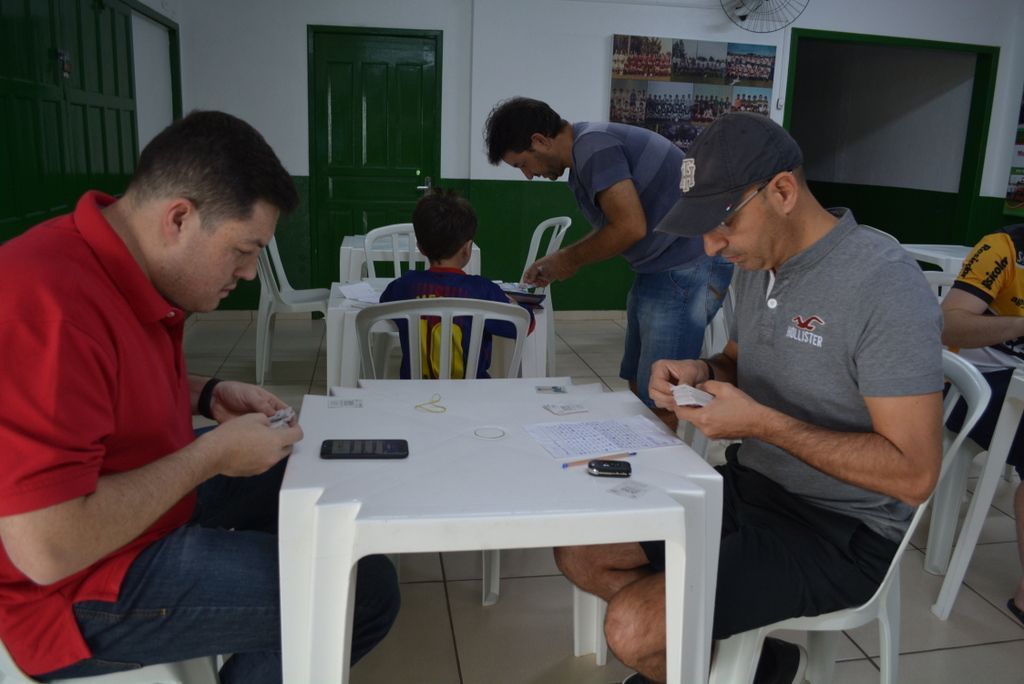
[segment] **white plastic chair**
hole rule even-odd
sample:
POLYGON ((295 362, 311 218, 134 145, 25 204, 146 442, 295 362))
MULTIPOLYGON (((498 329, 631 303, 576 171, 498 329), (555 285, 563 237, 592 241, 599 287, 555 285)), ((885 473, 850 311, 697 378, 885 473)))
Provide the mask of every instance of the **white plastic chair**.
MULTIPOLYGON (((565 216, 561 216, 548 219, 538 224, 533 233, 520 281, 525 274, 527 269, 537 260, 545 234, 550 230, 550 236, 544 251, 544 257, 559 250, 566 234, 572 223, 572 218, 565 216)), ((547 295, 543 305, 547 311, 547 343, 546 376, 555 376, 556 351, 555 346, 555 323, 552 293, 550 287, 535 288, 535 293, 547 295)))
POLYGON ((471 317, 470 335, 465 362, 466 377, 476 377, 486 321, 492 320, 510 322, 515 326, 516 337, 512 354, 508 356, 505 377, 516 377, 522 356, 523 344, 529 328, 530 314, 521 306, 484 300, 442 297, 391 302, 370 306, 358 312, 355 319, 360 348, 363 376, 376 379, 383 376, 383 364, 374 355, 372 330, 379 323, 403 320, 407 323, 410 378, 423 378, 419 319, 428 316, 440 318, 439 340, 441 344, 439 377, 443 379, 451 378, 453 356, 452 333, 455 317, 471 317))
MULTIPOLYGON (((356 326, 360 347, 363 374, 371 378, 382 377, 385 361, 375 351, 373 341, 373 327, 379 323, 405 320, 408 332, 410 378, 422 378, 422 365, 419 320, 426 315, 439 317, 441 349, 439 355, 441 366, 439 377, 443 379, 451 378, 452 356, 452 330, 455 317, 471 316, 471 323, 467 357, 464 362, 466 377, 476 377, 485 324, 487 320, 506 321, 515 325, 516 335, 513 351, 507 359, 506 377, 513 377, 518 373, 525 338, 529 329, 530 315, 519 305, 462 298, 431 298, 416 300, 407 300, 375 305, 359 311, 356 316, 356 326)), ((497 602, 500 591, 500 550, 482 551, 482 605, 492 605, 497 602)))
POLYGON ((407 270, 412 270, 416 268, 416 263, 428 263, 428 259, 419 252, 412 223, 398 223, 379 227, 371 230, 366 234, 364 242, 365 260, 368 278, 377 278, 374 265, 374 252, 389 248, 391 252, 391 260, 394 270, 394 276, 398 278, 402 274, 403 252, 405 256, 404 262, 407 266, 407 270), (387 240, 387 247, 379 244, 387 240))
MULTIPOLYGON (((900 560, 928 505, 926 501, 918 507, 898 548, 887 573, 875 594, 863 605, 817 616, 792 618, 735 635, 719 642, 710 680, 711 684, 748 684, 753 681, 764 638, 775 630, 800 630, 809 632, 808 650, 809 662, 806 678, 813 684, 831 682, 836 658, 839 631, 853 629, 875 620, 879 622, 881 643, 880 660, 881 684, 898 684, 899 629, 900 623, 900 560)), ((943 349, 943 370, 952 387, 945 398, 944 407, 951 408, 962 394, 968 406, 963 428, 955 435, 949 434, 944 441, 943 461, 937 490, 947 478, 955 455, 984 411, 990 395, 990 388, 975 367, 952 352, 943 349)))
POLYGON ((944 271, 922 271, 928 283, 934 290, 940 302, 942 301, 955 281, 958 274, 944 271))
POLYGON ((936 601, 931 608, 932 613, 941 619, 948 619, 964 577, 994 495, 997 483, 1015 436, 1024 408, 1024 370, 1018 370, 1012 376, 996 423, 988 453, 970 438, 965 440, 950 466, 950 475, 936 488, 925 559, 925 570, 933 574, 946 574, 936 601), (973 494, 954 551, 953 540, 962 501, 966 491, 966 483, 969 467, 974 458, 981 455, 982 470, 973 494))
MULTIPOLYGON (((218 684, 219 680, 215 657, 211 656, 173 663, 153 665, 138 669, 106 675, 68 679, 59 679, 51 680, 53 684, 218 684)), ((30 678, 19 669, 8 652, 4 644, 0 643, 0 681, 4 684, 37 684, 37 680, 30 678)))
POLYGON ((326 316, 330 291, 324 288, 296 290, 290 285, 283 267, 275 238, 272 238, 266 248, 260 253, 257 266, 260 283, 260 297, 257 320, 256 363, 256 384, 263 385, 266 375, 270 369, 274 319, 278 313, 319 312, 326 316))

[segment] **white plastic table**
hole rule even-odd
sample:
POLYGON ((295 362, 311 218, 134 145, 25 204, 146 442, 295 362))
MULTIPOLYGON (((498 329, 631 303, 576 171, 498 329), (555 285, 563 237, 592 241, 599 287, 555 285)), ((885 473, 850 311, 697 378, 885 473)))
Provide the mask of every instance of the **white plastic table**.
POLYGON ((903 244, 902 247, 912 255, 916 260, 936 265, 940 267, 942 271, 949 273, 959 273, 964 260, 970 251, 971 247, 958 245, 934 244, 903 244))
MULTIPOLYGON (((367 275, 365 267, 365 235, 348 235, 343 238, 339 253, 339 283, 357 282, 367 275)), ((373 251, 374 260, 389 261, 392 257, 392 251, 390 245, 390 238, 382 238, 376 242, 377 248, 373 251)), ((472 249, 470 260, 465 270, 468 274, 481 275, 481 254, 479 246, 474 243, 472 249)), ((401 258, 408 260, 408 239, 401 235, 400 254, 401 258)))
MULTIPOLYGON (((349 300, 342 294, 341 283, 332 283, 326 321, 327 386, 357 387, 361 364, 358 337, 355 324, 355 317, 359 310, 369 304, 349 300)), ((524 340, 521 368, 522 377, 544 377, 547 373, 549 336, 548 331, 548 312, 542 305, 533 309, 535 324, 534 331, 524 340)), ((492 369, 500 368, 504 350, 502 338, 495 336, 492 369)), ((366 279, 375 290, 382 291, 392 279, 389 278, 366 279)))
POLYGON ((580 467, 565 469, 521 428, 535 422, 595 420, 642 414, 656 419, 636 397, 626 392, 571 396, 571 402, 586 404, 588 412, 557 417, 542 408, 560 395, 539 394, 523 380, 379 381, 364 389, 338 389, 338 397, 305 396, 300 419, 305 435, 289 460, 280 496, 279 537, 284 681, 288 684, 348 681, 355 565, 367 554, 502 549, 665 539, 666 543, 666 611, 669 683, 707 681, 721 516, 722 486, 719 475, 686 445, 645 450, 632 459, 634 474, 629 480, 591 477, 580 467), (318 457, 321 440, 338 437, 383 437, 409 440, 410 457, 399 461, 323 461, 318 457), (443 413, 426 413, 413 408, 437 392, 443 413), (500 429, 505 435, 491 440, 478 436, 482 427, 500 429))
POLYGON ((993 434, 985 464, 979 478, 936 601, 930 609, 940 619, 948 619, 974 550, 991 503, 1024 410, 1024 369, 1017 369, 1011 378, 993 434))

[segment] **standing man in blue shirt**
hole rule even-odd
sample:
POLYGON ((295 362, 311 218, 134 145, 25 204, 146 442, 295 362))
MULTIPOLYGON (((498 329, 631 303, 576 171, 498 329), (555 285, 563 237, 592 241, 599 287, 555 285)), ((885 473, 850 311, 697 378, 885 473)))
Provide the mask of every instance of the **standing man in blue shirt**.
MULTIPOLYGON (((705 255, 701 239, 653 232, 679 196, 683 153, 667 139, 646 129, 618 123, 567 122, 542 101, 517 96, 498 104, 490 113, 485 128, 488 159, 494 165, 502 161, 520 170, 528 180, 540 176, 557 181, 568 168, 568 182, 581 211, 595 229, 588 236, 535 262, 526 271, 523 281, 540 287, 572 277, 580 267, 622 255, 637 274, 627 300, 627 336, 619 375, 630 383, 631 390, 653 409, 654 405, 647 392, 652 364, 660 358, 694 358, 699 356, 705 328, 719 308, 732 276, 731 263, 705 255)), ((677 420, 672 413, 656 409, 665 422, 675 429, 677 420)))

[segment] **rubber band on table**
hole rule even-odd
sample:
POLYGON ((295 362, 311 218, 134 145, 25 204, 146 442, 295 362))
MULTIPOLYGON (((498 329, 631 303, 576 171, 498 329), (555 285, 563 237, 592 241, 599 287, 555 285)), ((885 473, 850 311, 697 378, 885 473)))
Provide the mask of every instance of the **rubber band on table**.
POLYGON ((441 395, 438 393, 434 393, 428 401, 417 404, 413 407, 417 410, 429 413, 442 413, 446 412, 447 408, 439 403, 441 400, 441 395))

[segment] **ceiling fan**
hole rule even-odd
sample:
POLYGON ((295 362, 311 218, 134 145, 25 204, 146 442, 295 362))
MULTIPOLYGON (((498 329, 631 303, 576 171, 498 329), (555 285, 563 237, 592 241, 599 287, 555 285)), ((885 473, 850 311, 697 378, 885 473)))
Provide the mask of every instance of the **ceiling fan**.
POLYGON ((779 30, 792 23, 801 14, 808 4, 810 0, 720 0, 722 8, 731 21, 738 26, 746 30, 757 33, 766 33, 779 30))

